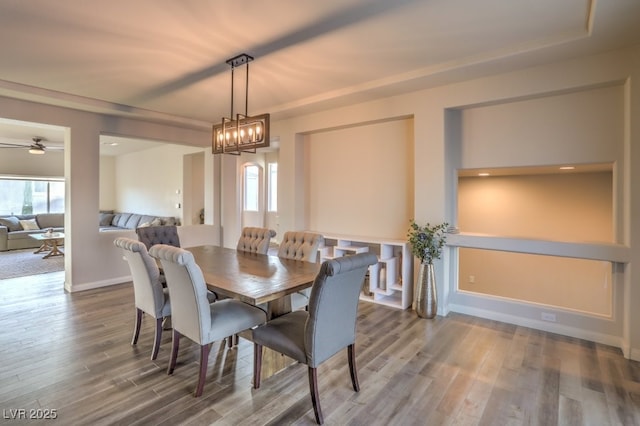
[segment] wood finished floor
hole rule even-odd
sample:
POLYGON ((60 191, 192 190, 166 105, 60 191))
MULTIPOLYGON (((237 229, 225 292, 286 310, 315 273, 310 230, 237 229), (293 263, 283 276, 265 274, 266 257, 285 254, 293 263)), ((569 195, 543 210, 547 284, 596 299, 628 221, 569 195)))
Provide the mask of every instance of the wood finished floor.
MULTIPOLYGON (((430 320, 419 319, 410 311, 401 311, 361 301, 356 348, 361 392, 352 392, 345 353, 338 354, 319 368, 319 385, 325 425, 640 425, 640 363, 625 360, 618 349, 521 327, 455 314, 430 320)), ((259 391, 251 389, 252 345, 244 340, 231 351, 221 343, 214 344, 209 361, 209 371, 203 397, 193 398, 198 367, 198 349, 184 338, 174 376, 166 375, 171 335, 166 331, 157 361, 149 361, 153 335, 153 321, 145 320, 137 348, 130 345, 134 316, 132 287, 125 285, 71 294, 62 291, 62 272, 0 282, 0 424, 27 424, 25 420, 11 420, 12 410, 56 409, 58 419, 31 423, 75 425, 164 425, 187 424, 254 425, 315 424, 308 388, 306 366, 296 365, 263 382, 259 391)))

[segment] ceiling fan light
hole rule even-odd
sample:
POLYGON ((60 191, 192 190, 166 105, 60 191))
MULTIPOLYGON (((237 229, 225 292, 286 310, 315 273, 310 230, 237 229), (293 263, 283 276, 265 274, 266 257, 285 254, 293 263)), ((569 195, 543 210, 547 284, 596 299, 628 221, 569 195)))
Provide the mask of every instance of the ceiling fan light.
POLYGON ((39 147, 32 147, 29 149, 29 153, 32 154, 41 155, 45 153, 44 149, 43 149, 39 147))

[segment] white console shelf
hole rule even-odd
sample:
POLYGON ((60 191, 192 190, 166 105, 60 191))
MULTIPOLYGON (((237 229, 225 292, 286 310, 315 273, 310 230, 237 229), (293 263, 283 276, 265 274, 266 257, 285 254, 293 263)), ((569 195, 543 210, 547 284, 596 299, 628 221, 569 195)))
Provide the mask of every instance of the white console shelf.
POLYGON ((365 282, 360 299, 402 309, 406 309, 411 306, 413 295, 413 258, 408 242, 403 240, 382 239, 365 237, 328 234, 319 232, 324 236, 325 241, 320 250, 320 256, 322 261, 350 254, 369 252, 376 254, 378 258, 378 263, 369 267, 368 281, 365 282))

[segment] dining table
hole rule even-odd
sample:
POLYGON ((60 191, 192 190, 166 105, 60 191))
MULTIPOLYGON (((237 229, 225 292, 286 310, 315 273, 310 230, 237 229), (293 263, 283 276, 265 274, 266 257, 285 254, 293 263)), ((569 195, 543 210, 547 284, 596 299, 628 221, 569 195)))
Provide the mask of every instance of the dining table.
MULTIPOLYGON (((245 252, 219 246, 207 245, 185 248, 193 254, 195 262, 201 269, 208 288, 220 297, 233 298, 267 310, 267 318, 271 319, 291 311, 290 294, 311 287, 321 264, 269 255, 245 252)), ((293 363, 294 361, 263 347, 263 365, 261 378, 265 379, 293 363)), ((243 338, 251 339, 251 333, 240 333, 243 338)))
POLYGON ((320 264, 268 255, 239 251, 234 249, 210 245, 186 248, 193 254, 195 261, 202 271, 208 289, 220 296, 232 298, 257 306, 266 304, 269 308, 268 319, 284 314, 291 310, 289 295, 312 286, 314 280, 320 268, 320 264))

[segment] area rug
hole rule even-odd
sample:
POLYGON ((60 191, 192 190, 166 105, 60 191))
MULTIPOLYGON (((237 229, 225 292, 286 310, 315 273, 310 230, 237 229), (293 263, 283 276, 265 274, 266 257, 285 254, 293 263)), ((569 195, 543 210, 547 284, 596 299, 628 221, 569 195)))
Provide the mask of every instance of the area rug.
POLYGON ((43 259, 44 253, 34 254, 35 249, 26 249, 24 250, 13 250, 0 252, 0 279, 5 279, 60 271, 64 270, 64 257, 60 256, 52 257, 47 259, 43 259))

